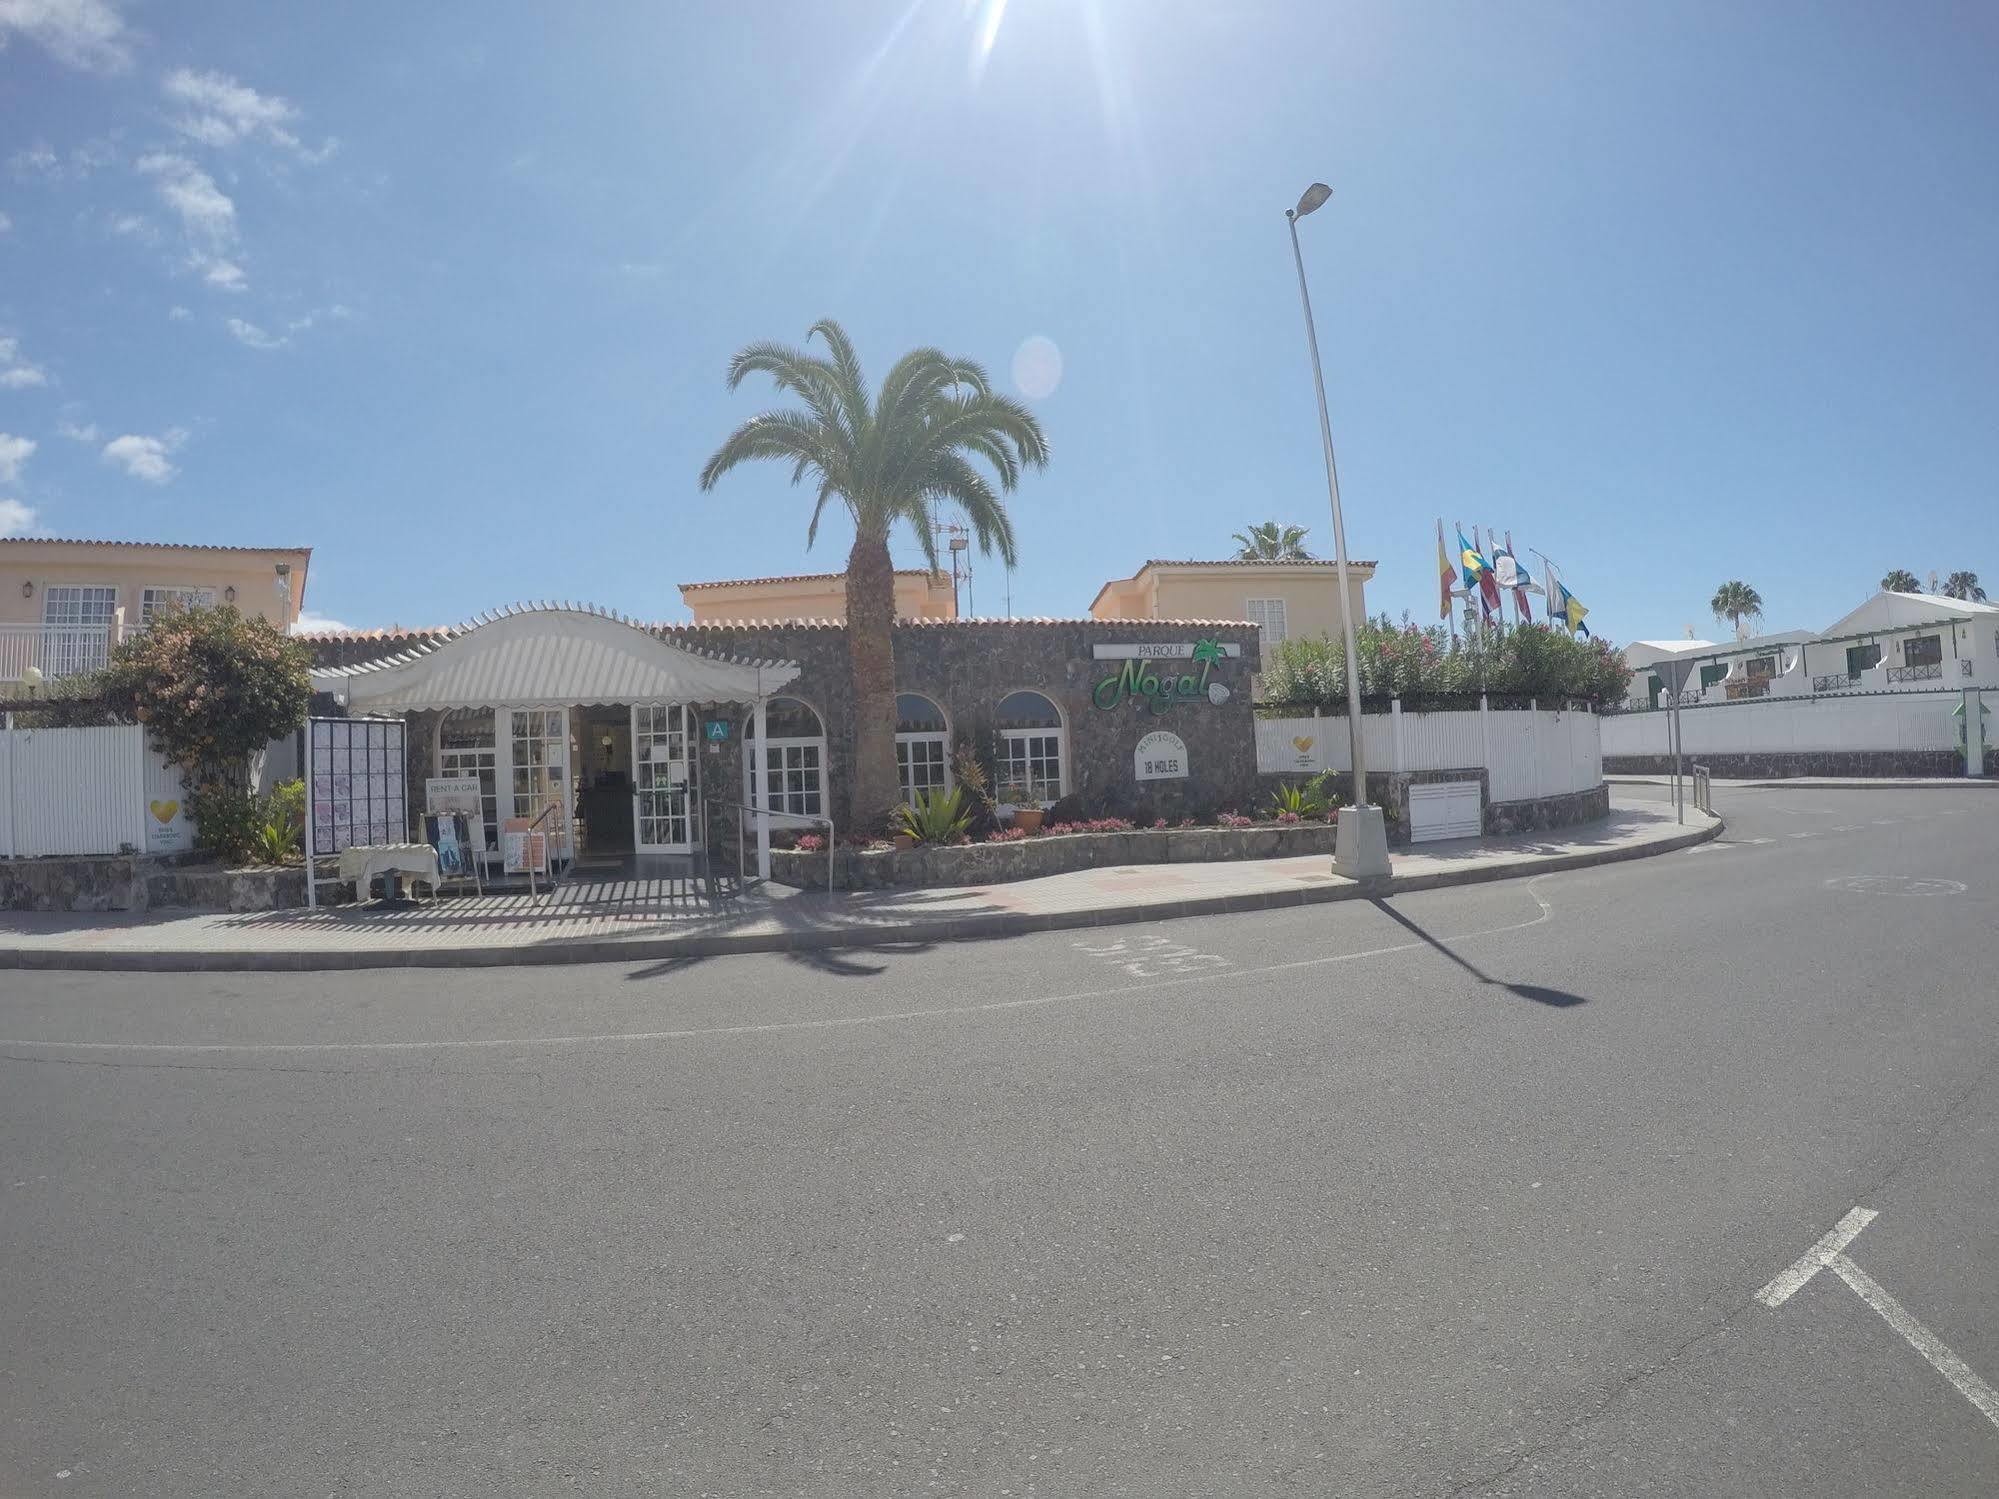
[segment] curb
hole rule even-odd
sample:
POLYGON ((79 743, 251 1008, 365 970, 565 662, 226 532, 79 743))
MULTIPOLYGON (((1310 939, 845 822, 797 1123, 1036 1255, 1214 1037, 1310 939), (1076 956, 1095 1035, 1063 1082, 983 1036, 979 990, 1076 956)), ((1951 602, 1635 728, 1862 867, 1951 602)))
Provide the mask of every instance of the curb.
MULTIPOLYGON (((1961 778, 1917 778, 1906 780, 1890 778, 1828 778, 1794 777, 1771 779, 1715 779, 1715 785, 1722 790, 1749 789, 1790 789, 1856 791, 1916 791, 1999 790, 1999 777, 1961 778)), ((1672 787, 1671 776, 1605 775, 1606 784, 1616 786, 1672 787)), ((1685 778, 1690 786, 1692 777, 1685 778)))
POLYGON ((691 959, 734 954, 880 948, 1009 937, 1033 933, 1315 905, 1540 875, 1667 854, 1712 840, 1724 830, 1718 816, 1710 825, 1641 844, 1581 851, 1470 869, 1244 894, 1044 913, 1010 912, 904 922, 876 927, 635 939, 563 939, 538 947, 467 947, 338 951, 249 951, 225 949, 166 951, 102 951, 20 948, 0 949, 0 970, 123 972, 319 972, 411 968, 474 968, 691 959))

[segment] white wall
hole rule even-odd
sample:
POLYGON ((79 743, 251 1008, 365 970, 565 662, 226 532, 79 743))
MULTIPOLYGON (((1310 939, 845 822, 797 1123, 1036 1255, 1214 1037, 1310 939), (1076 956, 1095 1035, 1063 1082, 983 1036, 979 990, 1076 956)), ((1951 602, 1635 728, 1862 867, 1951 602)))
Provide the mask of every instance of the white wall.
MULTIPOLYGON (((1487 710, 1416 713, 1392 712, 1363 714, 1364 750, 1372 773, 1486 767, 1490 797, 1495 802, 1534 799, 1593 789, 1602 781, 1599 718, 1583 711, 1487 710)), ((1347 720, 1342 716, 1256 720, 1259 772, 1310 774, 1351 770, 1347 720)))
POLYGON ((148 752, 142 727, 127 727, 0 730, 0 854, 0 858, 74 854, 115 854, 126 848, 142 852, 147 843, 148 752))
MULTIPOLYGON (((1753 700, 1681 710, 1683 745, 1686 755, 1710 754, 1845 751, 1944 750, 1956 748, 1956 722, 1950 715, 1962 700, 1956 693, 1899 694, 1872 697, 1830 696, 1806 699, 1753 700)), ((1601 720, 1602 754, 1609 756, 1668 755, 1668 711, 1616 714, 1601 720)))

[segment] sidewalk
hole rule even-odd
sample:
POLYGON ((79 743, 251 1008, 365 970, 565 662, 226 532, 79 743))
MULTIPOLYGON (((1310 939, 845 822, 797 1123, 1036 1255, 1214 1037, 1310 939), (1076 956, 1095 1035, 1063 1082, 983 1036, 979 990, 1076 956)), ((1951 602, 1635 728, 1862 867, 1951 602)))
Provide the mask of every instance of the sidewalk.
POLYGON ((720 897, 700 882, 640 881, 600 888, 603 897, 549 903, 518 895, 452 898, 394 910, 352 907, 253 913, 0 913, 0 967, 146 971, 339 969, 480 966, 617 961, 933 942, 1328 902, 1545 873, 1668 852, 1714 838, 1722 824, 1691 809, 1684 827, 1658 802, 1617 800, 1608 819, 1550 834, 1439 843, 1395 855, 1389 879, 1362 883, 1334 875, 1326 857, 1105 868, 989 886, 825 894, 766 887, 720 897))
MULTIPOLYGON (((1782 788, 1834 790, 1983 789, 1999 789, 1999 778, 1931 777, 1812 777, 1744 779, 1713 777, 1710 784, 1717 789, 1782 788)), ((1606 774, 1602 779, 1611 786, 1672 786, 1671 774, 1606 774)), ((1693 760, 1689 757, 1685 784, 1691 787, 1693 760)))

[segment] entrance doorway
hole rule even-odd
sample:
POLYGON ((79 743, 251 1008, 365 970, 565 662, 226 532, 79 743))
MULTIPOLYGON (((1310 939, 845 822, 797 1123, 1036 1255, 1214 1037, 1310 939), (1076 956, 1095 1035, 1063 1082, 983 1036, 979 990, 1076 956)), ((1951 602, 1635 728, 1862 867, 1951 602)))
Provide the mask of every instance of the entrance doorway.
POLYGON ((631 710, 631 742, 635 843, 639 853, 684 853, 694 849, 698 816, 691 710, 686 704, 635 704, 631 710))

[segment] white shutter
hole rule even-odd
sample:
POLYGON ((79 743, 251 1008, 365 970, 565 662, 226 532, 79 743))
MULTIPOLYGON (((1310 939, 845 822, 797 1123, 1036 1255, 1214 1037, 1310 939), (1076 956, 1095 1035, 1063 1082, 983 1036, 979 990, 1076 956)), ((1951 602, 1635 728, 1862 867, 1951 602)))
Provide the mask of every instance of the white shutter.
POLYGON ((1476 781, 1413 784, 1409 787, 1408 798, 1412 843, 1454 838, 1479 836, 1482 830, 1481 785, 1476 781))

